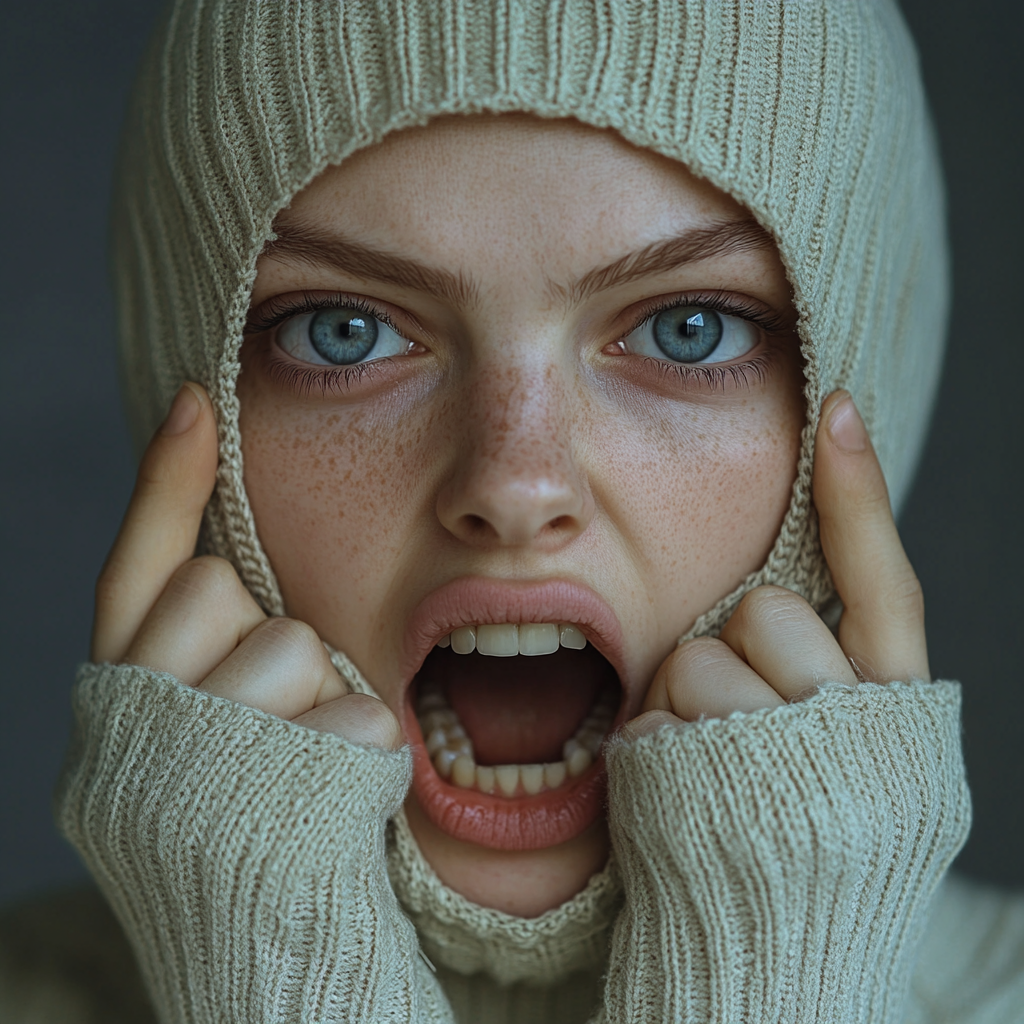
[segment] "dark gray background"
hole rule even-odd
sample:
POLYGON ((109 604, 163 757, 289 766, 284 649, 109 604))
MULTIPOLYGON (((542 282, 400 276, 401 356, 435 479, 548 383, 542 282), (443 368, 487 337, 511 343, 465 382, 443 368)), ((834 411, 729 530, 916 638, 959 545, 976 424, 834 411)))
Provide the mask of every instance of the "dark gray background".
MULTIPOLYGON (((0 902, 79 878, 84 871, 50 824, 49 799, 69 727, 69 692, 75 664, 87 654, 92 585, 129 495, 133 468, 115 385, 112 306, 105 266, 105 223, 117 132, 133 70, 160 4, 149 0, 52 0, 46 3, 8 3, 0 17, 4 158, 0 163, 3 204, 0 456, 2 562, 0 744, 0 902)), ((958 867, 977 878, 1024 886, 1024 682, 1019 653, 1024 557, 1022 389, 1024 385, 1022 218, 1022 7, 1011 1, 907 0, 903 5, 921 49, 923 68, 937 120, 949 185, 956 292, 950 350, 930 445, 902 523, 904 540, 926 588, 932 670, 965 684, 966 749, 976 812, 975 828, 958 867)))

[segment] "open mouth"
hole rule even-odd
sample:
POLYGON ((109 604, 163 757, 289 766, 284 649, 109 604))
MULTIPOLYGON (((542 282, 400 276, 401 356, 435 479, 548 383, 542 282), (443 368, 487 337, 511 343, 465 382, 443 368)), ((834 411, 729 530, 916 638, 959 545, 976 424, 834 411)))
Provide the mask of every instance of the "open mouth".
POLYGON ((532 585, 511 585, 491 580, 463 579, 434 593, 414 615, 411 633, 421 651, 428 637, 431 645, 410 682, 406 711, 406 733, 414 745, 414 793, 430 821, 454 838, 497 849, 537 849, 565 842, 582 832, 602 813, 604 797, 603 743, 617 722, 624 692, 618 671, 596 644, 616 656, 619 644, 619 625, 607 605, 585 588, 560 582, 532 585), (540 616, 555 609, 562 614, 540 616))

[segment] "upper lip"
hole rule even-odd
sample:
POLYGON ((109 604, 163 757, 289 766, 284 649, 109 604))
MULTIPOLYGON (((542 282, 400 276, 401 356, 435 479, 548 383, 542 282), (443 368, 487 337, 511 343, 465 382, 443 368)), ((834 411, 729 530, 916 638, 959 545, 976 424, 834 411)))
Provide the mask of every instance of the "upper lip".
POLYGON ((482 577, 462 577, 441 586, 425 597, 414 610, 408 622, 401 654, 401 670, 407 686, 419 670, 428 654, 440 639, 455 629, 465 625, 513 623, 571 623, 577 625, 587 638, 615 669, 625 691, 629 689, 625 667, 621 625, 615 613, 603 599, 586 585, 570 580, 521 581, 482 577))

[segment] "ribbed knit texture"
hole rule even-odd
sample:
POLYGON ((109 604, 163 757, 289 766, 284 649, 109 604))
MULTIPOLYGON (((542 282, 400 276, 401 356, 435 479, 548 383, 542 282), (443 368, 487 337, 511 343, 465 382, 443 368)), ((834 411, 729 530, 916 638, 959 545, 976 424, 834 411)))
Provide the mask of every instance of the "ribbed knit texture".
POLYGON ((802 704, 662 731, 632 744, 613 741, 608 754, 612 840, 626 883, 626 907, 617 924, 606 994, 609 1020, 726 1024, 743 1021, 897 1024, 903 1020, 911 971, 932 894, 967 835, 971 813, 959 745, 959 686, 950 683, 893 685, 828 686, 802 704))
MULTIPOLYGON (((0 913, 0 1018, 7 1024, 152 1024, 155 1019, 140 993, 136 964, 104 899, 92 889, 55 893, 0 913)), ((1024 1002, 1024 893, 1013 894, 951 875, 942 882, 934 900, 911 987, 910 1007, 904 1024, 1020 1024, 1024 1002)), ((498 988, 485 974, 466 977, 438 970, 458 1022, 496 1024, 584 1024, 590 1015, 597 986, 575 976, 552 988, 522 984, 498 988)))
POLYGON ((841 1021, 845 1024, 900 1024, 923 921, 941 876, 966 837, 970 813, 959 744, 959 686, 951 683, 829 686, 801 704, 669 729, 609 750, 609 821, 626 900, 614 929, 604 991, 600 984, 618 903, 603 875, 570 902, 532 921, 471 905, 440 884, 400 825, 390 856, 398 900, 385 871, 384 834, 410 783, 410 757, 353 745, 183 686, 168 676, 135 667, 85 666, 76 689, 74 742, 57 800, 58 823, 82 856, 126 931, 161 1024, 425 1021, 458 1020, 710 1024, 841 1021), (438 975, 424 961, 410 917, 418 923, 438 975))
POLYGON ((449 1019, 441 989, 419 955, 415 930, 398 906, 386 874, 384 835, 387 820, 401 804, 412 776, 409 751, 394 753, 363 747, 185 687, 171 677, 132 666, 86 666, 75 689, 75 731, 56 805, 58 825, 78 850, 127 933, 161 1022, 296 1022, 441 1021, 449 1019))
POLYGON ((401 811, 395 818, 389 852, 389 874, 404 908, 417 929, 424 950, 433 961, 462 975, 483 972, 503 986, 524 981, 533 986, 550 986, 564 981, 571 974, 582 971, 598 977, 607 965, 610 926, 622 903, 620 878, 613 858, 574 899, 536 918, 527 919, 476 905, 443 884, 425 860, 401 811))
MULTIPOLYGON (((76 738, 57 802, 58 821, 84 858, 126 932, 161 1024, 369 1021, 605 1022, 898 1022, 922 919, 941 872, 963 840, 968 818, 953 684, 828 689, 800 705, 671 730, 609 753, 610 811, 616 861, 572 902, 530 922, 474 906, 441 885, 410 838, 399 808, 409 781, 409 755, 365 750, 208 696, 138 668, 85 667, 76 691, 76 738)), ((273 218, 318 172, 395 131, 445 114, 521 111, 617 130, 627 140, 683 163, 743 203, 775 237, 792 285, 806 367, 808 415, 790 509, 766 563, 697 621, 692 633, 717 631, 745 592, 764 581, 791 587, 819 606, 832 594, 809 500, 814 433, 820 398, 839 385, 850 388, 872 432, 897 506, 909 483, 935 391, 946 311, 946 266, 940 183, 912 46, 892 1, 838 0, 177 0, 144 59, 121 154, 114 210, 114 268, 119 302, 123 386, 141 447, 185 378, 208 387, 219 419, 221 466, 205 526, 205 545, 228 558, 269 613, 284 609, 244 491, 236 386, 239 346, 258 254, 272 235, 273 218)), ((373 689, 341 651, 333 661, 358 690, 373 689)))
POLYGON ((244 486, 235 384, 241 335, 257 256, 272 233, 272 217, 321 170, 395 130, 445 114, 515 110, 613 128, 633 143, 683 162, 746 205, 776 238, 793 287, 806 360, 808 419, 790 511, 766 564, 700 619, 693 632, 713 632, 722 625, 744 592, 765 581, 788 586, 820 605, 832 592, 810 509, 810 477, 817 412, 823 395, 839 386, 850 388, 872 432, 897 505, 904 494, 923 438, 938 375, 946 311, 946 269, 941 190, 912 44, 893 4, 885 0, 812 2, 705 0, 333 0, 181 0, 173 5, 145 60, 126 131, 115 201, 114 266, 120 308, 123 385, 140 446, 148 439, 184 378, 201 381, 212 393, 221 429, 221 473, 207 523, 209 548, 230 558, 268 612, 283 610, 276 580, 258 540, 244 486))

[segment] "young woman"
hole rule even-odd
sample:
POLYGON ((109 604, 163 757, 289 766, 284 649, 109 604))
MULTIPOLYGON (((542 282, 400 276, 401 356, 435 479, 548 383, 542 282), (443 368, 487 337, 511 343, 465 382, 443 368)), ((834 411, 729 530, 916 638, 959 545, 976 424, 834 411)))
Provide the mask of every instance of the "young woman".
POLYGON ((266 5, 178 3, 148 57, 127 137, 115 225, 126 386, 140 439, 152 435, 124 526, 99 582, 93 656, 76 687, 77 728, 57 811, 125 930, 160 1020, 884 1021, 945 1019, 969 969, 977 996, 958 1020, 1009 1020, 1007 991, 970 963, 990 934, 988 910, 958 890, 934 895, 969 826, 955 683, 930 683, 920 592, 894 528, 885 478, 898 502, 914 465, 937 376, 946 301, 940 195, 911 48, 890 5, 528 4, 266 5), (947 925, 969 902, 977 926, 968 943, 947 925), (844 610, 834 634, 818 614, 836 593, 844 610))

